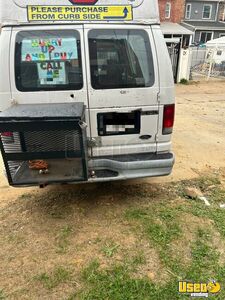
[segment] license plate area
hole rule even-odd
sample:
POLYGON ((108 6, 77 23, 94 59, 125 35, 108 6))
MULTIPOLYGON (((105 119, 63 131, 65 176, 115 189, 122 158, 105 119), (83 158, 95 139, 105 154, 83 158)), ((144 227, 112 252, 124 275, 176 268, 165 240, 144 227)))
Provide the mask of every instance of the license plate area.
POLYGON ((135 134, 139 134, 140 132, 140 124, 141 112, 139 111, 133 111, 131 112, 123 112, 119 113, 117 112, 113 112, 101 113, 97 114, 98 131, 98 135, 101 136, 120 135, 135 134))

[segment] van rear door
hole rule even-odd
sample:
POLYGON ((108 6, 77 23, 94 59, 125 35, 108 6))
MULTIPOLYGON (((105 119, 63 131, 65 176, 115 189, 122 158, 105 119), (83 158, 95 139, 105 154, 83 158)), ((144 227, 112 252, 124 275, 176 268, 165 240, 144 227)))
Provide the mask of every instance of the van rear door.
POLYGON ((51 26, 48 25, 44 26, 25 26, 15 27, 12 32, 10 55, 10 66, 12 93, 12 98, 17 104, 54 103, 82 102, 87 106, 86 68, 83 35, 83 29, 82 25, 63 25, 51 26))
POLYGON ((87 75, 90 119, 91 129, 91 136, 96 143, 92 150, 94 156, 113 155, 135 153, 156 152, 156 136, 158 128, 158 101, 159 85, 157 59, 151 30, 150 26, 128 25, 92 25, 84 25, 85 39, 85 47, 87 63, 87 75))

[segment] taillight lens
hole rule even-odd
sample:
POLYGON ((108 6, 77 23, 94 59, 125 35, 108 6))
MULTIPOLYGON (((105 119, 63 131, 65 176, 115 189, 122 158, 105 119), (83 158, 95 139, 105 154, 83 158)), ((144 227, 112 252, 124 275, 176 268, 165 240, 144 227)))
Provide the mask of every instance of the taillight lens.
POLYGON ((6 137, 13 137, 13 133, 11 132, 3 132, 2 131, 1 136, 6 137))
POLYGON ((163 129, 162 133, 165 134, 171 134, 173 130, 174 121, 175 111, 175 105, 173 104, 171 105, 166 105, 164 106, 163 123, 163 129))

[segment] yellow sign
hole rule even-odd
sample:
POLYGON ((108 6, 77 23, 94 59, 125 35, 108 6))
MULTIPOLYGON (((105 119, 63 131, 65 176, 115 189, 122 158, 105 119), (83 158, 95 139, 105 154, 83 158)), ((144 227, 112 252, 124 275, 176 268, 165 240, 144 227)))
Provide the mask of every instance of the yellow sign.
POLYGON ((179 284, 178 290, 180 294, 190 294, 192 298, 193 297, 208 297, 209 294, 215 294, 219 293, 221 289, 221 285, 217 282, 213 280, 208 283, 195 283, 184 281, 180 281, 179 284))
POLYGON ((133 19, 132 12, 132 5, 120 6, 121 5, 115 6, 98 6, 94 5, 88 6, 83 6, 28 6, 28 21, 114 21, 127 21, 133 19))

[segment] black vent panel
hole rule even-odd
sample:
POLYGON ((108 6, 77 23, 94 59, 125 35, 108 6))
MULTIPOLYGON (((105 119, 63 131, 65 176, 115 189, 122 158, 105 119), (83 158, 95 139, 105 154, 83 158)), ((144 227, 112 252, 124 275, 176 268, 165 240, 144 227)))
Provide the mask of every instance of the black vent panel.
MULTIPOLYGON (((46 115, 40 118, 37 114, 30 113, 31 118, 28 111, 26 116, 21 117, 18 112, 18 107, 17 112, 18 117, 11 115, 3 114, 2 119, 0 113, 0 145, 6 171, 10 185, 39 185, 55 183, 82 181, 87 180, 87 160, 86 137, 86 129, 79 124, 84 121, 84 113, 77 115, 73 114, 73 110, 69 110, 67 106, 65 115, 63 118, 63 109, 66 105, 62 105, 60 112, 60 116, 53 116, 51 111, 51 118, 46 115)), ((35 105, 31 106, 28 110, 34 109, 35 105)), ((21 107, 22 111, 24 114, 24 107, 21 107)))

